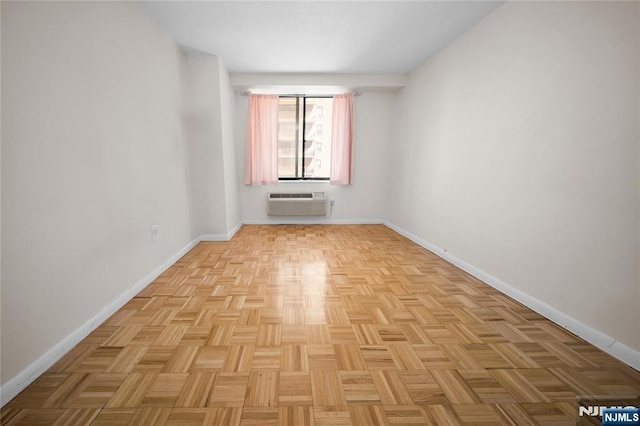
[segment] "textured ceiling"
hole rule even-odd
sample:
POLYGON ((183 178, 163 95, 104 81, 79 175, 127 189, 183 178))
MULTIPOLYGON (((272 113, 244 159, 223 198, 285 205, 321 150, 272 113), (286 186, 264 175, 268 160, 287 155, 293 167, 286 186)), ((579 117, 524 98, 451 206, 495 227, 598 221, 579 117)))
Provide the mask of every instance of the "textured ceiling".
POLYGON ((142 4, 178 44, 186 50, 220 55, 230 72, 238 73, 405 73, 414 68, 428 57, 462 34, 504 2, 471 1, 235 1, 149 1, 142 4))

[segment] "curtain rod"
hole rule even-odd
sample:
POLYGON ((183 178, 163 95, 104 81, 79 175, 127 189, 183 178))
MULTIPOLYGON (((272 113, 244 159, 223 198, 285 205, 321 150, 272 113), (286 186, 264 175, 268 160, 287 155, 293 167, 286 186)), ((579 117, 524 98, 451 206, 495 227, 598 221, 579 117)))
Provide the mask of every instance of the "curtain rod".
MULTIPOLYGON (((334 95, 328 94, 319 95, 302 94, 274 94, 281 97, 331 97, 334 95)), ((253 94, 249 91, 245 91, 241 92, 242 97, 243 96, 247 96, 251 94, 253 94)), ((353 93, 354 96, 361 96, 361 92, 357 91, 349 92, 349 93, 353 93)))

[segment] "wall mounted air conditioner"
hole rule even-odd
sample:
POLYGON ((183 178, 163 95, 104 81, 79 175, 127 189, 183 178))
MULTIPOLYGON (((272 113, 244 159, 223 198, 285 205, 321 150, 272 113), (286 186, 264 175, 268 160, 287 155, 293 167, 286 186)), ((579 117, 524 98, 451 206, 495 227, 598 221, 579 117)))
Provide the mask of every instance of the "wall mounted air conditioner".
POLYGON ((267 212, 268 216, 323 216, 327 214, 327 192, 308 192, 306 193, 268 193, 267 212))

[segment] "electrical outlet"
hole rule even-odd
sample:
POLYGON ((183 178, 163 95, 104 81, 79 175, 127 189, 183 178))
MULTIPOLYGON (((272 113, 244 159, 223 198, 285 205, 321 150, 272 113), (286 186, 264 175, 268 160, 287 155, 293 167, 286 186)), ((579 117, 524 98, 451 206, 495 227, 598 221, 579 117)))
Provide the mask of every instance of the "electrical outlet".
POLYGON ((335 206, 337 203, 337 198, 331 198, 330 200, 330 204, 331 206, 335 206))
POLYGON ((159 236, 159 226, 157 225, 152 225, 151 228, 151 238, 153 243, 156 244, 158 240, 159 236))

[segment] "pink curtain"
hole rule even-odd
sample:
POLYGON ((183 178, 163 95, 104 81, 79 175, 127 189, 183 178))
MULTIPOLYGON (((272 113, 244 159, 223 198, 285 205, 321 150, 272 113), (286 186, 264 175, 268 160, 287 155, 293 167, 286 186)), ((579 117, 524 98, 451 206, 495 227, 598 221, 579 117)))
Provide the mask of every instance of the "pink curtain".
POLYGON ((344 95, 334 95, 333 100, 332 133, 331 167, 330 176, 330 184, 339 185, 350 185, 352 182, 352 165, 353 143, 354 111, 354 94, 346 94, 344 95))
POLYGON ((279 99, 278 95, 249 95, 248 119, 247 124, 247 145, 246 162, 245 185, 255 185, 278 184, 278 121, 279 99))

